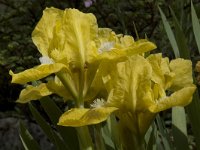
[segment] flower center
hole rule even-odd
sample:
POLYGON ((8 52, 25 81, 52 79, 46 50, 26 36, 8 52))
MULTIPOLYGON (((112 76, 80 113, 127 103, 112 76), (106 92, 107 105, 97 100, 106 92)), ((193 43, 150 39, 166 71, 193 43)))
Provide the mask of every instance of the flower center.
POLYGON ((40 63, 43 64, 53 64, 54 62, 52 59, 47 56, 43 56, 39 58, 40 63))
POLYGON ((98 51, 100 54, 104 52, 110 51, 114 46, 114 42, 106 42, 102 43, 99 49, 98 50, 98 51))
POLYGON ((103 106, 104 104, 105 106, 105 100, 101 98, 102 99, 96 98, 98 99, 94 100, 92 104, 89 105, 93 108, 98 108, 103 106))

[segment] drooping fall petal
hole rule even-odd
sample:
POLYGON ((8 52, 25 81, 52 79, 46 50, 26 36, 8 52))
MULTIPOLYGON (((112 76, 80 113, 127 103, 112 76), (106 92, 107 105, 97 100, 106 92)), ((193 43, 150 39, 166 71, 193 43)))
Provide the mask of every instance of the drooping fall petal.
MULTIPOLYGON (((156 48, 155 44, 144 39, 143 40, 139 40, 135 42, 134 41, 131 45, 125 47, 122 43, 121 47, 116 47, 116 48, 114 47, 109 50, 106 51, 100 55, 99 54, 99 59, 116 59, 127 56, 131 56, 137 54, 141 54, 145 52, 150 51, 156 48)), ((128 43, 130 44, 130 42, 126 43, 128 44, 128 43)))
POLYGON ((172 95, 161 98, 157 100, 155 100, 155 102, 151 107, 150 105, 149 110, 153 113, 157 113, 164 110, 168 109, 175 106, 184 106, 188 105, 191 101, 192 100, 192 96, 196 89, 196 88, 193 84, 193 86, 186 87, 179 90, 173 93, 172 95))
POLYGON ((46 84, 43 83, 37 86, 28 85, 25 89, 22 90, 17 101, 16 102, 22 103, 26 103, 32 100, 37 100, 45 96, 51 95, 53 93, 47 88, 46 84))
POLYGON ((66 71, 67 73, 68 69, 64 64, 56 63, 54 64, 43 64, 33 68, 25 70, 25 71, 15 74, 11 71, 9 73, 12 77, 12 83, 24 84, 28 82, 38 80, 48 76, 49 75, 54 74, 52 73, 56 73, 60 71, 66 71))
POLYGON ((70 110, 69 110, 63 114, 62 115, 59 120, 58 125, 67 126, 78 127, 88 125, 97 124, 106 120, 111 113, 117 110, 117 108, 115 107, 100 107, 98 108, 89 109, 83 108, 74 108, 70 110))

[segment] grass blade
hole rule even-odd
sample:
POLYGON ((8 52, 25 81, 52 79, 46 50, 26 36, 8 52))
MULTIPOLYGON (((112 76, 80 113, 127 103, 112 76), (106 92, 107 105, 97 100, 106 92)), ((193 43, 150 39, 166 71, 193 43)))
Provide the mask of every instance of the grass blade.
MULTIPOLYGON (((171 8, 172 7, 169 7, 170 9, 171 14, 172 14, 174 26, 175 28, 175 35, 176 41, 173 42, 177 42, 179 53, 181 58, 188 59, 190 59, 190 54, 187 44, 187 40, 178 21, 177 17, 176 17, 174 12, 171 8)), ((174 51, 175 53, 175 49, 173 49, 174 51)), ((180 58, 178 57, 176 56, 176 58, 180 58)), ((169 36, 168 38, 170 38, 169 36)))
POLYGON ((171 44, 172 48, 174 51, 175 56, 178 58, 180 57, 180 55, 177 43, 176 44, 176 40, 173 32, 166 18, 166 17, 163 12, 160 8, 159 6, 158 8, 160 12, 163 23, 165 29, 169 40, 171 44))
MULTIPOLYGON (((188 144, 187 134, 186 117, 185 111, 183 107, 176 107, 172 108, 172 112, 173 134, 175 146, 177 149, 181 149, 185 150, 189 149, 188 144)), ((180 25, 172 9, 170 7, 170 10, 172 14, 174 26, 175 26, 176 40, 172 42, 170 39, 172 36, 168 36, 171 35, 167 32, 172 32, 170 25, 167 29, 166 26, 164 26, 171 44, 172 46, 175 42, 178 47, 172 47, 176 58, 180 58, 179 57, 187 59, 190 58, 189 51, 188 51, 186 39, 184 33, 183 33, 180 25), (170 27, 170 31, 169 29, 170 27), (176 54, 178 53, 178 55, 176 54), (178 49, 178 52, 177 51, 178 49)), ((166 19, 165 15, 164 14, 160 8, 161 15, 166 19)), ((167 20, 164 22, 163 20, 163 24, 166 24, 167 20)), ((167 24, 169 25, 169 23, 167 24)))
POLYGON ((149 138, 147 143, 147 147, 146 150, 156 150, 157 148, 156 142, 157 138, 157 131, 155 123, 153 123, 151 127, 151 129, 149 129, 150 131, 149 135, 150 133, 149 138))
POLYGON ((26 150, 40 150, 40 148, 38 144, 34 139, 32 136, 23 124, 24 123, 20 122, 19 133, 20 131, 19 135, 20 133, 20 138, 25 149, 26 150))
POLYGON ((66 150, 70 148, 67 148, 67 146, 52 129, 48 123, 47 125, 47 123, 37 110, 30 102, 29 105, 30 110, 36 121, 40 126, 44 132, 48 137, 55 146, 56 144, 56 148, 59 150, 66 150))
POLYGON ((60 134, 63 138, 65 143, 67 143, 68 147, 71 149, 75 150, 79 150, 79 147, 77 133, 75 129, 76 128, 69 127, 57 126, 57 123, 59 118, 62 114, 62 112, 55 103, 55 102, 48 97, 45 97, 41 99, 40 102, 45 111, 52 122, 56 127, 58 130, 60 134))
POLYGON ((183 107, 176 107, 172 108, 172 128, 175 146, 177 149, 186 150, 188 150, 189 149, 188 144, 187 133, 187 129, 186 118, 185 111, 183 107))
MULTIPOLYGON (((192 127, 196 141, 197 147, 200 147, 200 132, 199 128, 200 124, 200 116, 196 114, 200 114, 200 104, 198 91, 197 90, 195 94, 194 94, 192 103, 187 107, 187 111, 191 122, 192 127)), ((189 52, 188 50, 185 36, 179 25, 175 15, 174 14, 174 13, 171 8, 171 10, 175 25, 176 39, 180 39, 178 40, 177 40, 179 48, 180 49, 184 51, 180 51, 180 56, 183 58, 190 58, 189 52)), ((195 30, 195 32, 200 32, 197 30, 195 30)), ((181 122, 179 126, 180 128, 181 124, 181 122)))
POLYGON ((192 100, 191 104, 189 104, 186 108, 186 109, 188 113, 192 128, 194 136, 195 136, 195 141, 197 146, 196 147, 197 150, 200 150, 200 114, 199 116, 200 112, 200 104, 198 91, 196 89, 196 91, 193 96, 193 100, 192 100))
POLYGON ((156 116, 156 120, 158 127, 158 129, 160 132, 163 144, 165 150, 173 150, 172 143, 171 145, 170 138, 169 133, 168 133, 166 128, 165 128, 163 120, 161 119, 159 115, 156 116))
POLYGON ((191 0, 191 8, 192 22, 193 29, 195 37, 195 38, 197 45, 199 53, 200 53, 200 26, 198 18, 195 10, 193 4, 191 0))

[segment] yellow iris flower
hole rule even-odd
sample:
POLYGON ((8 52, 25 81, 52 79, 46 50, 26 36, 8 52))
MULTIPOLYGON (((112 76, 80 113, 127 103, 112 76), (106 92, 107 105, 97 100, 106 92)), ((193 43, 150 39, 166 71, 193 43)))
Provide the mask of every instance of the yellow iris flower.
POLYGON ((98 85, 100 81, 97 80, 96 73, 100 64, 105 60, 116 60, 126 56, 145 52, 157 48, 154 44, 146 40, 140 40, 136 41, 130 36, 117 35, 111 30, 107 28, 98 28, 97 22, 95 16, 89 13, 83 13, 75 9, 60 10, 52 7, 44 10, 42 18, 36 26, 32 34, 32 39, 42 56, 40 59, 41 65, 35 67, 16 74, 11 71, 9 72, 12 76, 12 83, 25 84, 29 82, 39 80, 55 73, 57 79, 42 84, 37 86, 27 86, 27 88, 23 90, 19 97, 18 102, 24 103, 33 100, 40 99, 41 97, 56 93, 66 99, 72 98, 78 101, 82 101, 80 105, 83 105, 83 100, 92 100, 98 92, 98 85))
POLYGON ((184 106, 190 103, 192 99, 192 96, 196 88, 192 79, 192 66, 191 61, 182 59, 176 59, 169 62, 168 58, 162 58, 161 54, 154 54, 145 59, 143 56, 135 55, 128 57, 126 61, 118 62, 115 66, 112 64, 108 64, 104 65, 104 68, 114 68, 111 70, 108 69, 108 74, 104 73, 102 76, 105 84, 108 88, 109 95, 107 101, 103 102, 98 100, 95 104, 98 107, 84 108, 79 109, 75 108, 66 112, 61 116, 58 124, 65 126, 81 126, 99 123, 106 120, 111 113, 114 113, 119 119, 120 129, 123 131, 121 135, 127 136, 130 132, 141 137, 145 134, 156 114, 161 111, 168 109, 174 106, 184 106), (166 94, 166 90, 172 93, 169 95, 166 94))

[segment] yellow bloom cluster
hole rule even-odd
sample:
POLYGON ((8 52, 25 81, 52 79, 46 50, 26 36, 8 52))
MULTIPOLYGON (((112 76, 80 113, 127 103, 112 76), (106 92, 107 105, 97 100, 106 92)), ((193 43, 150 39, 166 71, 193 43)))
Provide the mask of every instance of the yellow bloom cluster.
POLYGON ((116 35, 111 29, 105 28, 98 28, 95 16, 92 14, 86 14, 74 9, 61 10, 54 8, 48 8, 44 10, 43 15, 32 34, 32 39, 42 56, 40 60, 42 64, 36 67, 17 74, 14 74, 11 70, 10 73, 12 76, 12 82, 15 83, 23 84, 46 77, 52 74, 56 74, 55 80, 52 80, 47 83, 40 86, 30 86, 21 92, 18 102, 24 103, 31 100, 35 100, 53 93, 56 93, 61 96, 66 100, 73 98, 76 99, 83 99, 91 100, 97 94, 98 84, 93 82, 94 81, 99 82, 95 78, 98 68, 102 61, 107 60, 114 60, 121 59, 126 56, 145 52, 154 49, 156 46, 152 43, 146 40, 140 40, 136 42, 134 40, 131 36, 116 35), (90 87, 94 87, 91 92, 88 92, 90 87), (43 92, 41 94, 41 87, 43 92))
POLYGON ((75 99, 75 108, 67 111, 61 116, 58 125, 71 126, 75 127, 99 123, 106 120, 112 112, 119 118, 119 123, 123 129, 124 126, 134 133, 139 131, 139 134, 144 135, 157 112, 176 106, 184 106, 190 103, 194 92, 196 88, 193 84, 192 75, 192 66, 190 60, 178 59, 169 62, 168 58, 162 58, 161 54, 153 54, 145 58, 142 54, 157 47, 152 43, 145 39, 134 41, 133 37, 127 35, 115 34, 111 29, 105 28, 98 28, 95 15, 83 13, 75 9, 60 10, 55 8, 48 8, 44 10, 43 15, 32 34, 33 41, 42 55, 40 59, 41 65, 35 67, 16 74, 10 71, 13 83, 24 84, 33 81, 39 80, 52 74, 56 75, 46 83, 42 83, 37 86, 28 85, 21 93, 17 102, 24 103, 39 99, 44 96, 50 95, 54 93, 64 98, 64 100, 75 99), (84 102, 91 103, 91 108, 85 108, 84 102), (136 121, 136 125, 131 124, 136 121), (95 99, 98 97, 103 99, 95 99))

